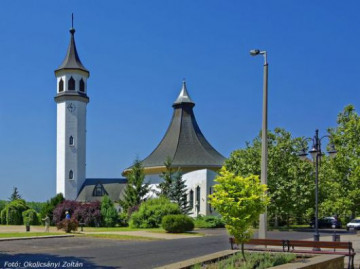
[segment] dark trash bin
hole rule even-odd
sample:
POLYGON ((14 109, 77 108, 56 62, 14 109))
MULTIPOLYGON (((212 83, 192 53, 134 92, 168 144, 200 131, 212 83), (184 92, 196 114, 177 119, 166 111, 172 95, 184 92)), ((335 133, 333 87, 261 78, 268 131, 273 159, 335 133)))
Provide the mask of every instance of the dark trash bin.
POLYGON ((27 224, 26 227, 26 232, 30 232, 30 225, 27 224))
POLYGON ((340 242, 340 234, 336 234, 335 231, 333 235, 332 236, 333 241, 332 239, 332 241, 336 242, 340 242))

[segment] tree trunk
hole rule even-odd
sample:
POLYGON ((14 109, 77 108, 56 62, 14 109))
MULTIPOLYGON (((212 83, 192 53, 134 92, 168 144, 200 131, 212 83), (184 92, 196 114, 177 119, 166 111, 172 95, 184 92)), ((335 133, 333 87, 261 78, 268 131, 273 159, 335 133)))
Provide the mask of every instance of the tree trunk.
POLYGON ((246 259, 244 249, 244 243, 241 243, 241 250, 244 261, 246 262, 246 259))

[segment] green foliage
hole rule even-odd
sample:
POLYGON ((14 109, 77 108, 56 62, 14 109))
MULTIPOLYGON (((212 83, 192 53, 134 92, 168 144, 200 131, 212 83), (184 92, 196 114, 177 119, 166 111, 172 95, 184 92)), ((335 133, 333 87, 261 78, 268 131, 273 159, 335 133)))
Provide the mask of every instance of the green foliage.
POLYGON ((143 166, 139 160, 135 160, 134 164, 131 169, 127 176, 127 180, 128 180, 126 188, 124 192, 123 198, 119 202, 124 211, 127 212, 132 207, 140 205, 145 198, 149 191, 149 184, 143 182, 145 177, 143 166))
POLYGON ((37 213, 34 209, 30 208, 31 209, 25 210, 26 211, 22 212, 23 222, 25 225, 38 225, 40 224, 39 217, 37 213))
POLYGON ((7 203, 8 202, 4 200, 0 200, 0 211, 1 213, 2 209, 4 209, 7 203))
POLYGON ((18 225, 23 224, 23 220, 22 213, 29 208, 27 206, 25 201, 21 199, 17 199, 10 202, 9 202, 1 212, 1 218, 2 224, 11 225, 18 225))
POLYGON ((169 200, 178 204, 183 214, 187 214, 189 212, 190 208, 186 199, 187 195, 187 190, 185 182, 182 178, 182 174, 179 169, 175 171, 172 167, 172 160, 168 157, 164 163, 165 167, 165 171, 161 173, 160 177, 164 180, 159 184, 160 192, 157 194, 167 197, 169 200))
POLYGON ((125 227, 129 226, 128 220, 129 222, 129 217, 127 213, 126 212, 122 212, 118 214, 118 222, 117 222, 120 227, 125 227))
POLYGON ((64 219, 56 224, 58 230, 62 229, 67 233, 71 233, 73 231, 77 231, 79 223, 78 222, 76 219, 72 218, 73 219, 64 219))
POLYGON ((169 201, 166 197, 161 196, 161 197, 148 200, 142 203, 138 211, 132 214, 130 220, 130 228, 155 228, 160 227, 162 219, 164 216, 172 214, 179 214, 181 213, 180 209, 178 205, 169 201))
POLYGON ((38 213, 39 213, 43 210, 41 209, 46 206, 46 202, 27 202, 28 207, 33 209, 38 213))
POLYGON ((21 199, 21 196, 18 191, 17 187, 14 187, 13 192, 11 195, 11 198, 10 196, 9 201, 13 201, 21 199))
POLYGON ((106 195, 105 195, 102 200, 101 205, 101 212, 102 222, 105 227, 114 227, 117 221, 118 215, 118 213, 109 197, 106 195))
POLYGON ((360 128, 360 117, 353 105, 349 105, 338 115, 336 128, 330 129, 331 139, 335 146, 337 153, 335 159, 323 158, 321 165, 320 176, 320 200, 321 204, 320 209, 321 214, 333 215, 336 214, 344 220, 348 220, 356 216, 360 213, 360 128))
POLYGON ((193 219, 186 215, 167 215, 163 217, 161 224, 162 228, 166 230, 167 232, 172 233, 182 233, 188 231, 192 231, 194 228, 194 224, 193 219))
MULTIPOLYGON (((268 209, 269 219, 275 223, 275 227, 280 222, 288 225, 294 222, 297 223, 303 221, 307 222, 308 218, 307 212, 314 207, 314 180, 312 176, 314 169, 311 162, 300 160, 297 155, 303 145, 300 144, 301 138, 292 138, 290 133, 281 128, 276 128, 273 133, 268 131, 268 193, 271 200, 268 209)), ((260 176, 261 150, 261 135, 253 140, 252 144, 247 143, 246 148, 234 151, 225 163, 226 169, 237 175, 245 177, 251 175, 256 175, 260 176)))
POLYGON ((194 219, 194 223, 196 228, 221 228, 225 227, 225 224, 222 218, 217 216, 205 216, 199 215, 194 219))
POLYGON ((253 222, 257 220, 260 214, 264 212, 268 203, 268 198, 266 194, 267 187, 260 183, 258 176, 241 177, 227 170, 226 167, 222 167, 216 180, 219 184, 214 185, 214 193, 209 196, 211 205, 221 214, 226 224, 226 227, 230 234, 234 236, 235 241, 242 244, 242 251, 243 249, 243 244, 251 238, 252 234, 251 226, 253 222))
MULTIPOLYGON (((209 268, 216 269, 224 269, 222 268, 231 269, 254 269, 252 268, 261 269, 270 268, 283 264, 289 263, 296 259, 296 254, 290 253, 272 253, 264 252, 260 253, 252 252, 247 252, 245 256, 246 256, 246 262, 243 258, 239 253, 232 255, 229 257, 216 262, 209 265, 209 268)), ((200 269, 205 267, 199 264, 195 266, 194 265, 193 269, 200 269)))
POLYGON ((41 219, 45 219, 46 216, 48 216, 53 224, 53 211, 56 207, 57 205, 61 203, 65 200, 62 193, 60 193, 58 194, 46 202, 46 204, 41 208, 40 215, 41 219))

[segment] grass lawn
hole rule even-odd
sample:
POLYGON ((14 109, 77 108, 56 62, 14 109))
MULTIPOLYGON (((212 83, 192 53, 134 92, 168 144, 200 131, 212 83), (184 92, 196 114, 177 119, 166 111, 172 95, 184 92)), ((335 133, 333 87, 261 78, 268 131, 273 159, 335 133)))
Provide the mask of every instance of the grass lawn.
POLYGON ((43 236, 58 235, 62 235, 66 233, 54 233, 36 232, 10 232, 8 233, 0 233, 0 238, 5 238, 22 237, 33 237, 37 236, 38 237, 43 236))
MULTIPOLYGON (((85 232, 112 232, 131 231, 145 231, 156 232, 160 232, 165 231, 164 229, 160 228, 154 228, 142 229, 138 228, 122 227, 84 227, 83 230, 85 232)), ((82 230, 81 229, 79 226, 78 231, 82 230)))
POLYGON ((288 263, 296 259, 296 255, 292 253, 291 254, 275 253, 257 253, 251 252, 253 253, 247 252, 245 253, 246 259, 246 263, 243 259, 241 252, 238 253, 223 260, 216 262, 202 265, 198 264, 192 267, 192 269, 224 269, 222 268, 231 269, 253 269, 251 268, 263 269, 279 265, 288 263))

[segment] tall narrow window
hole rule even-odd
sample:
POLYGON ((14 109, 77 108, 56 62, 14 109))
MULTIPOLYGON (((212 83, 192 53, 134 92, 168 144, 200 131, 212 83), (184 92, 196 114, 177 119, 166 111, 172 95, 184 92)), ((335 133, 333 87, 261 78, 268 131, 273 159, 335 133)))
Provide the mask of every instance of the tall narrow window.
POLYGON ((60 79, 59 84, 59 92, 63 92, 64 90, 64 84, 63 79, 60 79))
POLYGON ((74 145, 74 140, 73 136, 70 136, 69 141, 69 145, 72 146, 74 145))
POLYGON ((196 205, 198 212, 200 209, 200 186, 197 186, 196 191, 196 205))
POLYGON ((72 76, 71 76, 69 80, 68 81, 68 90, 75 90, 75 81, 72 76))
POLYGON ((81 92, 85 92, 85 84, 83 79, 81 78, 80 82, 79 83, 79 88, 81 92))
POLYGON ((73 179, 74 177, 73 171, 71 169, 69 172, 69 179, 73 179))
POLYGON ((192 210, 194 206, 194 193, 192 189, 189 194, 189 205, 192 210))

